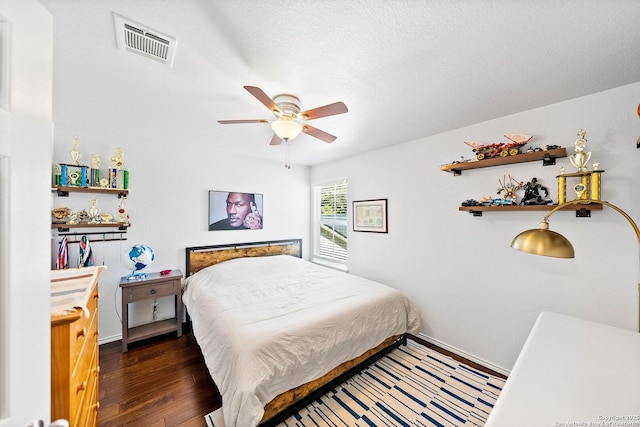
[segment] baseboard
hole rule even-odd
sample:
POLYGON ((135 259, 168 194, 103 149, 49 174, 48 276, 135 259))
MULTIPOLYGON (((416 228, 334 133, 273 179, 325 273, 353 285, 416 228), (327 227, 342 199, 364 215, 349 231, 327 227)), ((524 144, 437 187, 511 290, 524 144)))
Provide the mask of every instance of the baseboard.
POLYGON ((109 337, 105 337, 101 335, 99 335, 98 344, 99 345, 107 344, 115 341, 122 340, 122 336, 121 334, 117 334, 109 337))
POLYGON ((502 367, 496 365, 483 359, 477 357, 473 355, 455 347, 422 333, 419 333, 417 336, 425 341, 475 363, 489 369, 499 373, 505 376, 509 375, 510 371, 502 367))

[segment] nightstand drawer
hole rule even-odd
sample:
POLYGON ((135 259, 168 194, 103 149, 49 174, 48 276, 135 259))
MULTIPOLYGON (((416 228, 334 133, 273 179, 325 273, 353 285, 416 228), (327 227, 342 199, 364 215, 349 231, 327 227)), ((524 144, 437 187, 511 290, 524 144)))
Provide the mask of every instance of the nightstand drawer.
POLYGON ((155 284, 142 285, 127 289, 125 298, 126 298, 128 302, 133 302, 146 299, 166 296, 175 295, 180 288, 180 281, 166 281, 168 282, 154 283, 155 284))

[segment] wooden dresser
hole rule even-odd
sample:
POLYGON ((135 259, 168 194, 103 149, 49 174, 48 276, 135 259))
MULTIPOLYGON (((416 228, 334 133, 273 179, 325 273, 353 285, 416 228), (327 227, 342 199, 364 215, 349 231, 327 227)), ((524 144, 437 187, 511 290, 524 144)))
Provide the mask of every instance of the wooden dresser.
MULTIPOLYGON (((97 426, 98 398, 99 359, 98 354, 98 292, 97 277, 102 269, 87 271, 86 275, 58 278, 58 282, 70 281, 86 281, 86 289, 77 293, 85 303, 74 304, 81 307, 51 315, 51 420, 66 419, 72 427, 97 426)), ((54 294, 54 280, 52 276, 52 302, 54 294)), ((62 295, 70 291, 60 290, 57 294, 62 295)), ((86 269, 75 269, 75 273, 86 269)))

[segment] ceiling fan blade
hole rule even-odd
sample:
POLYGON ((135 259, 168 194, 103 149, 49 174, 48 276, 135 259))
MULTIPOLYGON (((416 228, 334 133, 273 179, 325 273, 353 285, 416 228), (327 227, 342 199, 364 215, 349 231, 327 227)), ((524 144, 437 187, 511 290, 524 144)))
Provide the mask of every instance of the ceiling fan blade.
POLYGON ((283 140, 274 133, 273 137, 270 143, 270 145, 280 145, 283 140))
POLYGON ((264 119, 256 119, 254 120, 219 120, 218 123, 223 124, 233 124, 252 123, 269 123, 269 121, 264 119))
POLYGON ((302 130, 305 133, 309 135, 317 138, 327 143, 331 143, 337 139, 337 137, 328 133, 318 129, 304 123, 302 130))
POLYGON ((243 87, 270 110, 270 111, 279 113, 280 111, 278 107, 272 99, 261 89, 257 87, 251 86, 245 86, 243 87))
POLYGON ((334 102, 336 103, 326 105, 302 112, 298 115, 302 118, 306 120, 310 120, 328 116, 340 114, 348 112, 347 106, 342 102, 334 102))

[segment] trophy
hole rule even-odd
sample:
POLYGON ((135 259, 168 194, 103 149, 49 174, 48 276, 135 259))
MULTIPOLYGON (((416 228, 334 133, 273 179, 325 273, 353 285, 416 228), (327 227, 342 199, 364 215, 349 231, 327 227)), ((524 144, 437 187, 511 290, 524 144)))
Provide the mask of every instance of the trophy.
POLYGON ((87 212, 90 220, 89 223, 91 224, 95 224, 99 223, 99 219, 100 211, 98 207, 97 206, 97 200, 98 199, 95 198, 91 199, 91 206, 88 210, 87 212))
POLYGON ((81 154, 79 150, 78 149, 78 137, 74 134, 73 141, 73 148, 70 153, 73 164, 77 166, 79 165, 79 159, 81 154))
POLYGON ((578 170, 578 172, 586 172, 587 170, 586 166, 589 161, 591 156, 591 152, 583 152, 586 147, 587 141, 585 138, 586 132, 581 128, 578 132, 579 139, 575 141, 574 145, 575 147, 575 154, 571 155, 570 160, 573 166, 575 166, 578 170))

